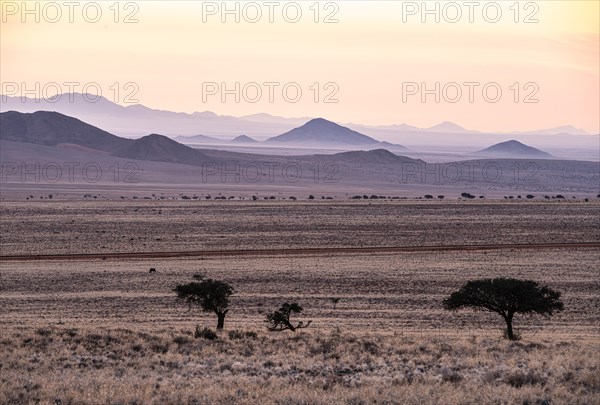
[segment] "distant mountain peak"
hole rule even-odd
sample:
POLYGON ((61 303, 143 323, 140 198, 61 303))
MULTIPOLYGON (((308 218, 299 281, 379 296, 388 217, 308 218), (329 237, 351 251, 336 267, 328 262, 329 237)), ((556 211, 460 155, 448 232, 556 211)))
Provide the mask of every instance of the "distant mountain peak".
POLYGON ((259 142, 254 139, 246 135, 240 135, 231 140, 231 142, 238 143, 254 143, 259 142))
POLYGON ((301 126, 278 136, 268 139, 267 142, 282 142, 300 144, 329 145, 370 145, 380 143, 372 138, 331 121, 321 118, 314 118, 301 126))
POLYGON ((298 128, 314 128, 318 129, 333 128, 341 128, 350 129, 334 122, 321 117, 317 117, 319 118, 313 118, 298 128))
POLYGON ((103 151, 110 151, 119 146, 126 144, 131 140, 118 137, 78 119, 53 111, 39 111, 31 113, 22 113, 14 111, 0 113, 0 139, 4 140, 29 143, 42 145, 55 146, 61 144, 73 144, 103 151))
POLYGON ((332 155, 327 155, 330 160, 339 161, 356 164, 397 164, 422 162, 422 161, 395 154, 386 149, 381 148, 365 151, 353 151, 343 152, 332 155))
POLYGON ((427 130, 437 132, 471 132, 460 126, 459 125, 449 121, 445 121, 441 123, 429 128, 427 128, 427 130))
POLYGON ((582 135, 586 136, 590 134, 584 130, 576 127, 572 125, 563 125, 565 126, 560 126, 552 128, 543 129, 531 131, 519 132, 513 132, 514 134, 541 135, 565 135, 563 134, 572 135, 582 135))
POLYGON ((197 117, 206 118, 216 118, 219 116, 215 113, 210 111, 206 111, 200 112, 197 111, 192 114, 192 115, 197 117))
POLYGON ((157 140, 162 141, 175 142, 175 141, 168 137, 164 135, 154 133, 147 135, 137 139, 139 140, 157 140))
POLYGON ((520 157, 552 158, 552 155, 533 147, 524 144, 516 140, 509 140, 491 146, 476 153, 482 154, 501 155, 503 156, 520 157))
POLYGON ((179 143, 166 136, 154 133, 137 139, 130 143, 111 152, 113 156, 138 160, 143 160, 194 165, 198 166, 207 159, 205 155, 199 151, 179 143))

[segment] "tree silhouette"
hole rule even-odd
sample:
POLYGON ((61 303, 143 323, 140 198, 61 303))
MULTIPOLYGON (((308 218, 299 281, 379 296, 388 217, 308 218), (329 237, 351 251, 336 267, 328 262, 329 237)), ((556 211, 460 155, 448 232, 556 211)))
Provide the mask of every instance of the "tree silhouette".
POLYGON ((299 314, 303 311, 302 307, 296 303, 284 303, 278 310, 266 315, 267 328, 272 331, 281 331, 288 330, 295 331, 299 329, 308 327, 312 321, 308 321, 305 325, 304 321, 299 321, 297 325, 293 325, 289 320, 291 313, 295 313, 299 314))
POLYGON ((456 310, 469 307, 497 313, 501 315, 507 324, 506 337, 511 340, 516 340, 512 325, 513 318, 516 313, 529 314, 538 314, 550 317, 556 311, 562 311, 564 306, 560 299, 561 294, 547 287, 540 287, 536 282, 529 280, 520 280, 512 278, 494 278, 469 281, 459 290, 453 293, 443 301, 444 308, 448 310, 456 310))
POLYGON ((178 285, 174 288, 179 300, 185 300, 188 304, 190 308, 194 305, 198 305, 206 312, 214 312, 218 318, 217 329, 223 329, 224 325, 225 316, 229 311, 228 307, 229 303, 229 298, 233 293, 233 287, 227 283, 219 280, 205 279, 200 274, 193 277, 199 281, 178 285))
POLYGON ((335 310, 338 303, 339 303, 340 299, 339 297, 331 297, 329 300, 331 301, 333 305, 333 309, 335 310))

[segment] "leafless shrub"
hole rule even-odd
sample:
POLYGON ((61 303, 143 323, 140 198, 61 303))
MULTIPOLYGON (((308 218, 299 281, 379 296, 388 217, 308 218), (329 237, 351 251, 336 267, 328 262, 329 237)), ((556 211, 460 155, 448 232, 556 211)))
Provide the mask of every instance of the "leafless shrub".
POLYGON ((542 385, 542 386, 546 383, 546 379, 539 374, 531 370, 526 372, 522 371, 515 371, 511 373, 506 376, 504 381, 508 384, 514 387, 520 388, 526 385, 542 385))
POLYGON ((215 332, 210 329, 205 327, 201 328, 198 324, 195 329, 194 336, 196 339, 200 338, 210 340, 214 340, 218 338, 218 336, 215 332))
POLYGON ((247 331, 233 330, 228 333, 229 338, 233 340, 252 339, 256 339, 257 337, 257 333, 253 331, 247 331))

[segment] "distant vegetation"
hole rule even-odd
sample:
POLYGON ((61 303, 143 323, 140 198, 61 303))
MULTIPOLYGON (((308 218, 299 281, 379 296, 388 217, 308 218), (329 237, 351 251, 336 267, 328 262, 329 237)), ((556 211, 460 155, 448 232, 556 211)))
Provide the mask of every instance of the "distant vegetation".
POLYGON ((338 297, 331 297, 329 300, 331 301, 333 305, 333 309, 336 309, 338 302, 339 304, 340 298, 338 297))

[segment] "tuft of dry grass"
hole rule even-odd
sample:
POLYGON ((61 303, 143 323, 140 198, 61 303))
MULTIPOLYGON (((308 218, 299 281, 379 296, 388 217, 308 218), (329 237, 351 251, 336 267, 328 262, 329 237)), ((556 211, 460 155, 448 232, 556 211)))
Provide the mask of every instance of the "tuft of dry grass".
POLYGON ((4 331, 0 345, 0 404, 50 403, 55 404, 219 404, 228 403, 251 404, 363 404, 374 403, 405 404, 526 403, 530 404, 555 403, 584 404, 597 403, 600 397, 600 359, 595 340, 561 340, 556 336, 543 336, 542 341, 508 342, 500 338, 448 336, 442 338, 379 333, 346 332, 337 328, 327 331, 307 330, 300 333, 273 333, 251 330, 233 330, 221 332, 216 339, 194 338, 194 330, 166 328, 150 332, 121 328, 71 328, 62 325, 42 328, 14 328, 4 331))

